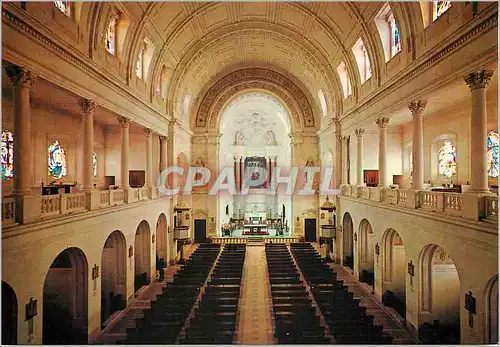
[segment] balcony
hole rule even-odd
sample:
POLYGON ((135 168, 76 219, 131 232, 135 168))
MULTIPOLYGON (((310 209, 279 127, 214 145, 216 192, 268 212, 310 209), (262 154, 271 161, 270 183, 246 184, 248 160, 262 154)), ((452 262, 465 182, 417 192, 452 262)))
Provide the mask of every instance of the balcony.
POLYGON ((8 197, 2 198, 2 226, 11 226, 19 223, 23 224, 55 218, 62 216, 113 207, 114 206, 158 198, 159 195, 156 187, 143 187, 138 188, 103 190, 97 190, 89 192, 80 192, 67 194, 47 195, 8 197))
POLYGON ((447 215, 459 217, 469 220, 480 221, 490 221, 496 223, 498 220, 498 196, 491 194, 479 194, 461 193, 439 192, 422 190, 398 189, 344 185, 341 188, 341 196, 352 197, 359 199, 374 201, 382 204, 393 205, 447 215))

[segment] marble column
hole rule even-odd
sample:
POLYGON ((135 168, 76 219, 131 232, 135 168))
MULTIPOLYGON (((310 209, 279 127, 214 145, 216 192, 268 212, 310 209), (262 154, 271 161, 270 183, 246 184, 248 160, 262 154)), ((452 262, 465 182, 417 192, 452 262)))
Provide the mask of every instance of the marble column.
POLYGON ((152 130, 148 128, 144 128, 144 134, 146 138, 146 168, 145 183, 145 187, 149 187, 153 185, 152 155, 152 150, 153 144, 152 140, 153 136, 152 134, 152 130))
POLYGON ((7 75, 14 87, 14 153, 15 157, 14 164, 14 193, 17 195, 27 195, 31 194, 34 183, 34 169, 33 165, 34 161, 34 150, 32 132, 30 108, 30 93, 31 87, 35 80, 34 75, 28 70, 10 64, 5 67, 7 75))
POLYGON ((493 71, 481 70, 469 74, 464 78, 471 91, 472 108, 471 121, 471 139, 470 143, 471 149, 471 187, 469 192, 478 193, 484 193, 489 192, 488 182, 487 161, 487 114, 486 89, 492 78, 493 71))
POLYGON ((355 130, 355 134, 357 138, 357 185, 360 186, 364 185, 363 168, 363 136, 365 132, 365 130, 361 128, 355 130))
POLYGON ((168 166, 168 136, 160 136, 161 150, 161 161, 160 166, 162 171, 166 169, 168 166))
POLYGON ((93 157, 94 149, 93 151, 94 137, 94 116, 96 104, 93 101, 85 99, 80 99, 78 102, 82 112, 83 120, 83 180, 82 191, 91 191, 93 188, 93 181, 94 177, 93 172, 93 157))
POLYGON ((335 163, 334 171, 335 183, 334 188, 340 188, 341 183, 343 183, 343 168, 342 145, 342 140, 340 124, 336 119, 335 122, 335 130, 334 134, 335 142, 334 140, 335 159, 334 157, 335 163))
POLYGON ((385 117, 381 117, 376 120, 377 128, 378 126, 379 142, 379 152, 378 156, 379 172, 379 182, 378 187, 389 187, 389 180, 386 163, 387 147, 386 136, 387 138, 387 127, 389 122, 389 118, 385 117))
POLYGON ((341 156, 342 154, 342 184, 347 186, 348 182, 348 159, 347 155, 348 151, 347 148, 348 136, 341 136, 340 140, 342 145, 341 156))
POLYGON ((425 100, 417 100, 409 102, 409 107, 413 117, 413 140, 412 144, 413 158, 413 166, 412 189, 423 189, 424 185, 424 162, 423 155, 424 148, 423 125, 423 114, 428 101, 425 100))
POLYGON ((124 117, 120 116, 118 120, 121 126, 121 187, 126 190, 129 188, 129 140, 130 120, 124 117))

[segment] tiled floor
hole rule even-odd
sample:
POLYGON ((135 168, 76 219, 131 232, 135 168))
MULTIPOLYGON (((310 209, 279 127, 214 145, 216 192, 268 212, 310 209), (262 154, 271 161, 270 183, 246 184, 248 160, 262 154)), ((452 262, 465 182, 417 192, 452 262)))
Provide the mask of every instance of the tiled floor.
POLYGON ((275 344, 273 333, 272 303, 271 300, 266 258, 265 247, 263 246, 248 246, 246 250, 246 254, 243 273, 242 288, 241 288, 238 324, 236 331, 235 343, 240 344, 275 344))

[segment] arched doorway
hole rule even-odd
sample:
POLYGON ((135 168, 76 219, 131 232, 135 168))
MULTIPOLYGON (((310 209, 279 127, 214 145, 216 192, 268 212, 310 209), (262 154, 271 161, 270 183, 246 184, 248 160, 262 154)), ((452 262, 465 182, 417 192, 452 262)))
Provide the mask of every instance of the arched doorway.
POLYGON ((156 253, 157 261, 161 259, 167 264, 169 257, 169 252, 167 232, 167 220, 166 215, 162 213, 159 217, 157 222, 156 229, 156 253))
POLYGON ((101 326, 104 327, 107 319, 115 312, 125 308, 126 302, 126 258, 127 260, 126 241, 124 236, 121 231, 116 230, 108 236, 102 251, 102 258, 101 262, 102 266, 101 277, 101 326))
POLYGON ((385 232, 382 242, 383 242, 383 274, 382 282, 383 286, 383 302, 386 306, 390 306, 404 318, 406 318, 406 272, 407 268, 406 257, 406 251, 402 240, 399 234, 394 229, 390 229, 385 232))
POLYGON ((368 220, 364 219, 360 222, 359 233, 359 276, 359 280, 373 286, 374 284, 374 235, 373 230, 368 220))
POLYGON ((487 322, 487 342, 491 344, 497 344, 499 340, 498 333, 498 294, 498 274, 493 279, 489 281, 487 288, 486 294, 487 322))
POLYGON ((11 286, 4 281, 2 281, 2 340, 1 338, 2 345, 13 345, 17 344, 17 331, 18 311, 18 307, 17 298, 15 293, 11 286))
POLYGON ((420 336, 423 342, 434 343, 460 343, 460 303, 461 291, 459 278, 457 269, 453 261, 447 252, 437 245, 427 245, 422 252, 420 264, 421 270, 420 297, 420 320, 422 323, 419 329, 420 336))
POLYGON ((72 247, 65 250, 59 254, 53 262, 45 278, 43 293, 43 325, 42 344, 86 344, 88 340, 88 335, 87 331, 88 323, 88 266, 86 258, 84 254, 80 249, 72 247))
POLYGON ((149 224, 143 220, 139 225, 135 234, 134 259, 135 268, 134 275, 134 289, 136 293, 142 286, 149 284, 152 278, 151 269, 151 236, 149 224))
POLYGON ((353 235, 353 224, 352 219, 349 213, 345 213, 343 219, 342 229, 343 245, 343 265, 350 268, 350 269, 354 270, 354 258, 353 235))

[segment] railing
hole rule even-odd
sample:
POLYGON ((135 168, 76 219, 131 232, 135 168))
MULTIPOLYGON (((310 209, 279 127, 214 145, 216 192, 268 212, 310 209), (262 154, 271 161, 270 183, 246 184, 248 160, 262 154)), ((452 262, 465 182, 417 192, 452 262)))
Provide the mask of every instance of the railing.
POLYGON ((15 198, 7 197, 2 199, 2 223, 15 223, 15 198))
POLYGON ((143 188, 139 188, 139 199, 141 200, 145 200, 149 198, 149 188, 147 187, 141 187, 143 188))
POLYGON ((125 193, 123 189, 117 189, 115 190, 110 190, 111 194, 110 204, 115 205, 124 203, 125 197, 125 193))
MULTIPOLYGON (((248 243, 250 239, 246 238, 224 237, 214 237, 216 238, 211 238, 212 243, 219 244, 229 244, 244 243, 248 243)), ((263 238, 264 243, 283 243, 287 244, 299 242, 299 238, 297 237, 265 237, 267 238, 263 238)))
POLYGON ((486 219, 495 221, 498 220, 498 196, 486 196, 486 219))
POLYGON ((41 196, 41 210, 40 214, 42 218, 57 215, 61 213, 60 206, 61 208, 61 196, 59 195, 49 195, 45 196, 41 196))
MULTIPOLYGON (((472 196, 466 194, 423 190, 401 189, 397 188, 393 189, 374 187, 359 187, 351 186, 350 190, 357 189, 359 199, 378 201, 387 204, 392 204, 414 209, 420 209, 453 216, 457 216, 471 220, 483 220, 498 221, 498 196, 494 195, 472 196)), ((346 187, 341 192, 348 190, 346 187)))
POLYGON ((110 191, 108 190, 104 190, 106 191, 100 191, 100 205, 101 207, 105 206, 109 206, 110 204, 110 191))
POLYGON ((444 211, 449 214, 457 215, 461 215, 462 214, 462 210, 463 202, 462 195, 458 193, 444 193, 444 211))
POLYGON ((62 196, 62 200, 65 204, 64 209, 61 211, 64 215, 64 212, 69 213, 82 211, 86 209, 86 194, 84 193, 78 193, 74 194, 63 194, 62 196))

